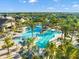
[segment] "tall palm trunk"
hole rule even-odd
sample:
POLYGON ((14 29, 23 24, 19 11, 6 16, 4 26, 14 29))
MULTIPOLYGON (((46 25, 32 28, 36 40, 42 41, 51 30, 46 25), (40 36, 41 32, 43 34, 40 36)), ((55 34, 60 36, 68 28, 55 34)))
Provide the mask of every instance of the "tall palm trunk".
POLYGON ((53 58, 54 59, 56 59, 56 51, 54 51, 53 58))
POLYGON ((71 42, 73 40, 74 32, 72 32, 71 38, 71 42))
POLYGON ((32 36, 33 38, 33 30, 34 30, 33 26, 31 26, 32 36))
POLYGON ((7 49, 9 55, 10 53, 9 47, 8 46, 7 49))
POLYGON ((32 38, 33 36, 33 28, 32 30, 32 38))

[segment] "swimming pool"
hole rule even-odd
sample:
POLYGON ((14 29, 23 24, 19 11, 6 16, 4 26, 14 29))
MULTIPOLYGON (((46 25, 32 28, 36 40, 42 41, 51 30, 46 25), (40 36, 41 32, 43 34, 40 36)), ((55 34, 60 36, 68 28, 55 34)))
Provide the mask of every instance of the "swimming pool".
MULTIPOLYGON (((40 34, 40 33, 42 29, 42 27, 40 26, 36 26, 34 29, 33 33, 33 37, 39 37, 39 39, 36 43, 37 46, 41 48, 45 48, 47 45, 47 44, 49 41, 50 40, 55 37, 59 34, 60 34, 62 33, 55 30, 53 32, 51 29, 47 29, 44 33, 40 34)), ((14 41, 17 43, 20 43, 18 42, 22 41, 22 39, 32 38, 30 37, 32 37, 32 33, 31 28, 27 29, 26 28, 26 32, 22 33, 22 35, 14 41)))
POLYGON ((37 40, 39 41, 35 43, 41 48, 43 48, 47 47, 48 42, 53 38, 57 36, 57 35, 62 33, 55 31, 48 30, 44 33, 39 35, 40 39, 41 40, 37 40))

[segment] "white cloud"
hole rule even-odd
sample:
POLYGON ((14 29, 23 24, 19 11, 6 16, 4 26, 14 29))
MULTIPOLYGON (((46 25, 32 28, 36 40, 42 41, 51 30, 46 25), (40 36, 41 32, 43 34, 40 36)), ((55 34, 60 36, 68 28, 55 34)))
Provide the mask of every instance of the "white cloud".
POLYGON ((73 4, 72 7, 77 8, 79 8, 79 4, 73 4))
POLYGON ((29 0, 29 3, 33 3, 37 2, 37 0, 29 0))

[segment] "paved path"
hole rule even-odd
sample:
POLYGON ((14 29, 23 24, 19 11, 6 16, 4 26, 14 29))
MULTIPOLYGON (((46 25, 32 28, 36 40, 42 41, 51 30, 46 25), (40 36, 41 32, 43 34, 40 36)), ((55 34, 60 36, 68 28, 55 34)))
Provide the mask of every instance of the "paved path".
MULTIPOLYGON (((20 57, 18 53, 17 54, 18 50, 16 47, 17 46, 14 46, 10 48, 11 56, 15 58, 13 59, 20 59, 22 58, 18 58, 20 57)), ((0 49, 0 59, 7 59, 7 51, 8 53, 7 49, 0 49)))

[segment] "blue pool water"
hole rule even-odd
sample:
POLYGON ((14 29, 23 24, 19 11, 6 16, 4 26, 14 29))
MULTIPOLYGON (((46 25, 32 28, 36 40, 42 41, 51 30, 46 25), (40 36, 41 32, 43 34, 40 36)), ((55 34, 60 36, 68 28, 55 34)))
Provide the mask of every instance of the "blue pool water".
POLYGON ((47 30, 44 34, 39 35, 40 39, 41 40, 37 40, 39 41, 35 43, 41 48, 45 48, 47 45, 49 41, 50 40, 56 36, 58 36, 56 35, 61 33, 56 31, 47 30))
MULTIPOLYGON (((33 37, 40 37, 39 38, 39 39, 36 43, 37 46, 41 48, 45 48, 47 45, 47 44, 49 41, 50 40, 56 36, 58 35, 56 34, 60 34, 62 33, 57 31, 53 31, 50 29, 46 30, 44 33, 40 34, 40 33, 42 29, 42 27, 40 26, 36 26, 34 29, 33 33, 33 37)), ((27 28, 25 33, 22 33, 22 35, 14 41, 17 43, 19 43, 19 42, 23 40, 21 39, 25 39, 30 38, 32 37, 32 32, 30 28, 28 30, 27 28)))

